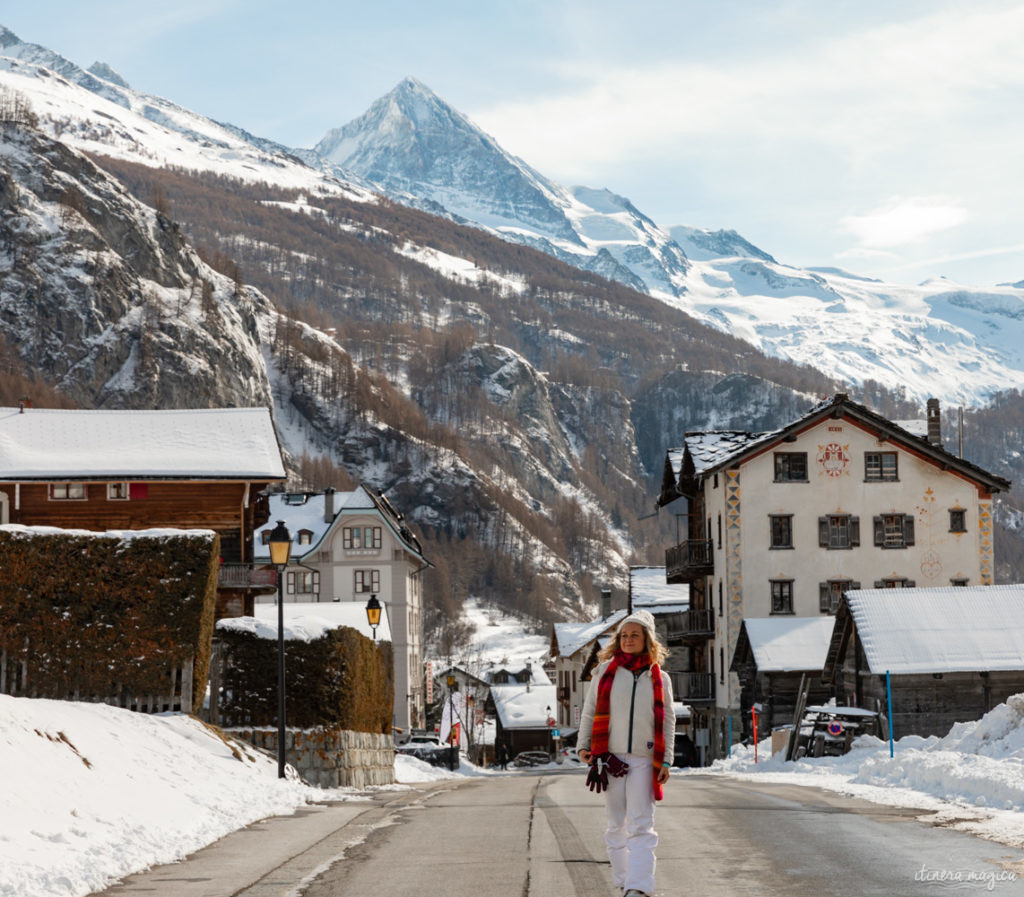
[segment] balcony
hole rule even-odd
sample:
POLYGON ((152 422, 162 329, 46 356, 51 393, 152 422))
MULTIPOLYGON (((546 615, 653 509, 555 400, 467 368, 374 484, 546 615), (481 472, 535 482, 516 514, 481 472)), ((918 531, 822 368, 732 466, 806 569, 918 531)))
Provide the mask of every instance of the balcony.
POLYGON ((714 570, 713 565, 713 542, 709 539, 686 540, 673 547, 666 550, 666 581, 671 584, 692 582, 699 577, 712 574, 714 570))
POLYGON ((277 586, 277 579, 276 570, 272 567, 238 563, 226 563, 220 565, 218 572, 218 589, 258 590, 274 590, 277 586))
POLYGON ((692 705, 711 704, 715 699, 715 683, 714 674, 710 673, 670 671, 674 700, 692 705))
POLYGON ((671 616, 667 632, 667 637, 670 643, 694 644, 714 637, 715 631, 715 616, 712 608, 690 609, 683 613, 671 616))

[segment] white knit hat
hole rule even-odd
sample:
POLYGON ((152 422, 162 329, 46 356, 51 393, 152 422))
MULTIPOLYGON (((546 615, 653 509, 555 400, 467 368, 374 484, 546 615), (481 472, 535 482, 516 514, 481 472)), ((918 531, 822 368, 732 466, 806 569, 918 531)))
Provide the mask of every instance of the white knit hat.
POLYGON ((642 610, 636 610, 622 620, 618 627, 617 634, 620 633, 624 625, 631 623, 637 624, 646 630, 649 644, 654 644, 656 640, 656 629, 655 620, 652 614, 648 611, 642 610))

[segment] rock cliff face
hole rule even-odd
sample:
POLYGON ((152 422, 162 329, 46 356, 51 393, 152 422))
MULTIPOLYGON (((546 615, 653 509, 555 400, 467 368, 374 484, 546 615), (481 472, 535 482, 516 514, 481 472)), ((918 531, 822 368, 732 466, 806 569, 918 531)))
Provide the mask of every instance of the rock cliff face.
POLYGON ((268 322, 272 310, 262 295, 234 284, 202 263, 169 218, 137 202, 86 157, 21 124, 4 122, 0 132, 0 333, 27 364, 85 407, 205 407, 272 404, 259 346, 260 321, 268 322))

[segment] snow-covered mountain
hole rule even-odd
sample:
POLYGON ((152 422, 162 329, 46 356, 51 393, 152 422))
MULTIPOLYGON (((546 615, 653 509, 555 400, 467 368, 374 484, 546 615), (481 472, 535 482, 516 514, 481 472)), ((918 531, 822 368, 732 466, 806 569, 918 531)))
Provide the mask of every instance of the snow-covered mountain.
POLYGON ((1019 284, 978 289, 939 278, 916 285, 886 283, 833 268, 804 269, 784 264, 733 231, 678 226, 662 229, 624 198, 606 190, 560 186, 501 149, 495 141, 415 79, 407 78, 356 120, 327 134, 315 151, 398 199, 413 197, 500 233, 504 238, 535 246, 573 264, 650 293, 712 326, 743 338, 769 354, 812 366, 854 386, 872 379, 920 399, 933 394, 948 402, 980 404, 998 390, 1024 386, 1024 291, 1019 284))
POLYGON ((676 243, 626 199, 607 190, 580 187, 569 190, 538 173, 525 162, 506 152, 489 136, 418 81, 407 77, 391 92, 374 103, 366 113, 343 127, 329 131, 313 150, 322 157, 384 190, 399 202, 409 196, 496 231, 507 239, 537 247, 571 264, 642 290, 656 289, 674 297, 680 292, 689 263, 676 243))

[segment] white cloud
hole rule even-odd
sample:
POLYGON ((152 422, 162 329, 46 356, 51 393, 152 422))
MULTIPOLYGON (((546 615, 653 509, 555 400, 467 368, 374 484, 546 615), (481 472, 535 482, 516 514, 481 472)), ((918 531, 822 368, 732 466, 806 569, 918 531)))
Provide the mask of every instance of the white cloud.
POLYGON ((841 221, 843 229, 854 236, 862 247, 873 249, 902 246, 919 242, 931 235, 961 225, 968 217, 967 210, 943 197, 894 197, 882 206, 864 215, 845 216, 841 221))
POLYGON ((560 91, 552 87, 542 96, 475 111, 472 117, 503 144, 542 170, 589 170, 660 147, 684 147, 694 138, 746 141, 754 152, 758 140, 815 146, 827 145, 856 163, 880 156, 892 147, 931 141, 938 147, 955 136, 955 123, 978 113, 979 102, 991 94, 1005 120, 1007 97, 999 92, 1024 89, 1024 58, 1017 49, 1024 41, 1024 4, 958 4, 914 21, 852 31, 835 21, 837 38, 819 41, 817 50, 794 52, 792 46, 769 47, 741 62, 718 63, 678 60, 643 66, 621 66, 603 59, 566 62, 552 72, 552 81, 571 85, 560 91))

